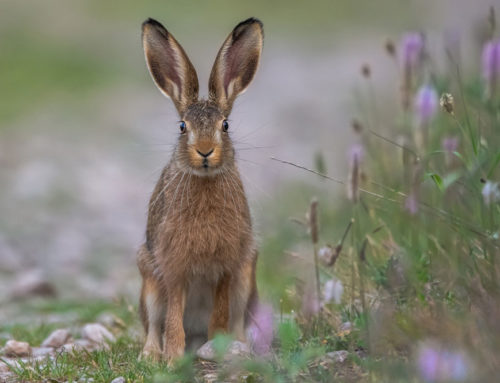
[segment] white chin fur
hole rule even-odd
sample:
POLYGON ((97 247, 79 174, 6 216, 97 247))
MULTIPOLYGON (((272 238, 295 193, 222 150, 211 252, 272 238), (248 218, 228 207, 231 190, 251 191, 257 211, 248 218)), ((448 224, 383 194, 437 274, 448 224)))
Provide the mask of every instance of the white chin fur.
POLYGON ((223 171, 221 167, 216 167, 218 168, 212 168, 204 169, 206 168, 201 169, 197 168, 192 168, 191 170, 194 175, 202 177, 211 177, 219 174, 223 171))

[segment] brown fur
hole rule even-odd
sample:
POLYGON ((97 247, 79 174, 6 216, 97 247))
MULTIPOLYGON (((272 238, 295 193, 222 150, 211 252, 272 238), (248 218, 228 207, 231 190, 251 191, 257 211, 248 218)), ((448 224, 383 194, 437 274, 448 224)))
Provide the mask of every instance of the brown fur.
POLYGON ((151 75, 161 91, 172 99, 186 127, 182 133, 170 162, 164 169, 150 199, 145 243, 138 252, 138 266, 143 280, 140 303, 140 314, 147 336, 143 354, 158 358, 162 356, 169 361, 183 354, 185 348, 198 346, 218 332, 232 332, 238 339, 245 340, 245 327, 248 321, 249 311, 256 303, 257 297, 255 270, 257 255, 254 245, 249 208, 234 157, 234 150, 229 133, 223 129, 223 122, 228 116, 236 96, 245 90, 254 76, 262 48, 262 25, 258 20, 250 19, 239 24, 227 38, 218 54, 209 82, 210 99, 198 101, 198 81, 195 71, 181 46, 158 22, 150 19, 143 24, 143 41, 146 58, 151 75))

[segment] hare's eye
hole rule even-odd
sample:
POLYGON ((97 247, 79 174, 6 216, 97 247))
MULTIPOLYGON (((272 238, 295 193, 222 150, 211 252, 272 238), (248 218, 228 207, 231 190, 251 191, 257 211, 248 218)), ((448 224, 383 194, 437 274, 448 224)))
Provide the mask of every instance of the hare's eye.
POLYGON ((227 132, 229 128, 229 124, 227 120, 224 120, 222 124, 222 128, 224 132, 227 132))
POLYGON ((179 127, 180 127, 180 131, 181 133, 185 133, 186 129, 186 123, 183 121, 181 121, 179 127))

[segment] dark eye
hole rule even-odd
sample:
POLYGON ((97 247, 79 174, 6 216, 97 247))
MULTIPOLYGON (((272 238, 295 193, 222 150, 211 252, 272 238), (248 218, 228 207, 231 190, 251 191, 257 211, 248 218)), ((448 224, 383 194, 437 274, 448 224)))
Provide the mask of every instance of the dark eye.
POLYGON ((181 133, 185 133, 186 129, 186 123, 183 121, 181 121, 179 127, 180 127, 180 131, 181 133))
POLYGON ((227 132, 229 128, 229 124, 227 120, 224 120, 222 123, 222 128, 224 132, 227 132))

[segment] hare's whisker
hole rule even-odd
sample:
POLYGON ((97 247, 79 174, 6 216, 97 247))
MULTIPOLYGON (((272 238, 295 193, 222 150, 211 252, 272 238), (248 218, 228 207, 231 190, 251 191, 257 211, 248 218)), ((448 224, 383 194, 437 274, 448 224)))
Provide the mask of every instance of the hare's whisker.
POLYGON ((175 190, 173 198, 171 200, 166 214, 164 220, 165 222, 169 217, 172 207, 175 207, 176 200, 180 185, 182 184, 184 178, 187 173, 183 171, 182 172, 182 176, 175 190))
POLYGON ((176 179, 179 174, 180 174, 181 170, 178 170, 172 178, 171 181, 170 179, 158 194, 154 201, 151 205, 150 210, 154 208, 160 197, 163 196, 168 187, 173 181, 175 179, 176 179))

